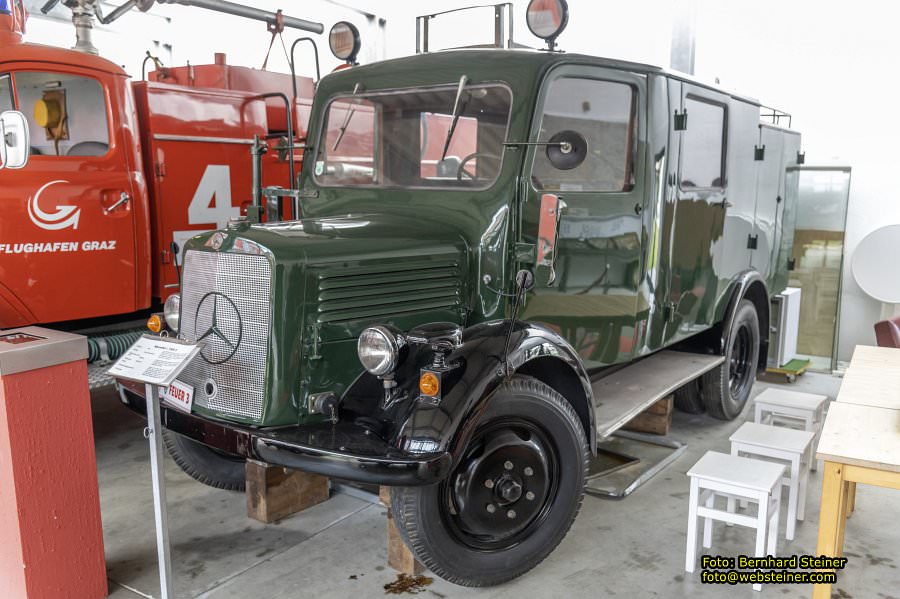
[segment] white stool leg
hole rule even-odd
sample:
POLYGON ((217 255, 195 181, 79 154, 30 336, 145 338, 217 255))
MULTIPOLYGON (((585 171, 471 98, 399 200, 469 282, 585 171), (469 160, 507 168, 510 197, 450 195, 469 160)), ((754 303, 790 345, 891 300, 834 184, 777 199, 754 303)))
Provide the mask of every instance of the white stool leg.
POLYGON ((800 479, 799 484, 799 501, 797 515, 797 519, 802 522, 805 518, 805 507, 807 495, 809 472, 810 471, 808 466, 801 463, 799 470, 800 479))
POLYGON ((811 463, 809 468, 813 471, 817 471, 818 465, 818 461, 816 458, 815 452, 819 442, 824 421, 824 403, 816 412, 813 430, 815 434, 810 452, 811 463))
MULTIPOLYGON (((759 507, 756 528, 756 544, 754 556, 759 557, 764 557, 765 555, 769 516, 768 510, 769 506, 769 493, 762 493, 759 498, 759 507)), ((761 584, 753 584, 753 590, 757 591, 761 591, 761 584)))
POLYGON ((762 418, 763 410, 761 405, 757 404, 755 405, 755 409, 754 422, 757 423, 762 423, 762 418))
POLYGON ((776 556, 780 513, 782 490, 782 485, 778 483, 773 491, 774 508, 774 512, 770 521, 768 536, 767 555, 776 556))
POLYGON ((690 489, 686 555, 685 568, 686 572, 693 573, 697 557, 697 521, 698 495, 699 483, 696 478, 691 478, 690 489))
POLYGON ((786 537, 787 540, 794 540, 796 525, 799 490, 799 480, 800 456, 798 455, 791 460, 789 490, 788 511, 786 537))
MULTIPOLYGON (((726 505, 726 511, 729 513, 735 513, 736 504, 736 500, 732 497, 728 495, 726 505)), ((729 527, 733 526, 734 523, 726 521, 725 524, 729 527)))
MULTIPOLYGON (((703 547, 708 549, 711 548, 711 542, 713 518, 707 516, 704 520, 703 547)), ((714 508, 715 498, 715 493, 711 492, 705 503, 705 507, 710 508, 714 508)))
MULTIPOLYGON (((740 457, 740 450, 737 444, 732 441, 731 448, 731 455, 736 457, 740 457)), ((727 507, 728 513, 734 513, 735 509, 735 499, 729 497, 727 507)), ((745 500, 741 499, 739 503, 741 509, 747 509, 749 503, 745 500)), ((728 523, 729 527, 732 523, 728 523)))
MULTIPOLYGON (((804 419, 804 430, 808 432, 814 432, 814 436, 817 430, 815 413, 809 413, 804 419)), ((816 443, 811 443, 808 452, 808 469, 814 470, 816 469, 815 460, 815 449, 816 443)), ((814 440, 815 442, 815 435, 814 440)))

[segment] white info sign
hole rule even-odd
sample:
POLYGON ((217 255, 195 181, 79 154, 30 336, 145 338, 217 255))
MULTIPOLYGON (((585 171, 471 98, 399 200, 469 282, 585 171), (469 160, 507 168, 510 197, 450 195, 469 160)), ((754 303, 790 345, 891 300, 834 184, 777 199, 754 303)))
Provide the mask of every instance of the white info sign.
POLYGON ((169 387, 181 371, 200 351, 201 345, 184 342, 176 339, 144 335, 124 353, 108 372, 110 376, 157 386, 169 387))
POLYGON ((168 404, 175 408, 187 413, 191 412, 193 401, 194 388, 176 379, 162 395, 162 399, 168 404))

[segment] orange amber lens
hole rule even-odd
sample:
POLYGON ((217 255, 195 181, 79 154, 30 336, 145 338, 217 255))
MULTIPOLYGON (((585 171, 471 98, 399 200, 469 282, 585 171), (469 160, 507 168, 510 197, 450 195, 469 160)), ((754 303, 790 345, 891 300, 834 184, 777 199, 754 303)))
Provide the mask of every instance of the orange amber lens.
POLYGON ((420 376, 419 389, 422 394, 426 396, 433 397, 438 394, 440 387, 439 381, 436 375, 430 372, 425 372, 420 376))
POLYGON ((148 320, 146 325, 149 330, 155 333, 159 333, 162 328, 162 321, 158 315, 152 315, 148 320))

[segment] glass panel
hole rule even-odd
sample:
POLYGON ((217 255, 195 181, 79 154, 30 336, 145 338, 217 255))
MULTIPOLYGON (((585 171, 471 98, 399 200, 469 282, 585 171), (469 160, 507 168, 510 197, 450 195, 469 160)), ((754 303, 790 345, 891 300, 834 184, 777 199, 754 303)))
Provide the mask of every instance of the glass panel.
POLYGON ((849 196, 850 169, 804 167, 798 171, 798 195, 793 250, 794 268, 790 275, 790 286, 802 289, 797 351, 799 357, 811 359, 813 369, 831 371, 835 366, 837 325, 842 271, 847 204, 849 196))
POLYGON ((458 119, 454 126, 452 113, 457 93, 457 86, 441 88, 391 92, 335 99, 327 109, 324 136, 315 166, 315 177, 323 185, 429 188, 487 188, 499 175, 511 105, 511 94, 507 88, 493 85, 466 87, 460 99, 458 119))
POLYGON ((686 97, 685 106, 687 117, 687 128, 683 133, 681 152, 681 188, 715 188, 724 186, 723 175, 724 163, 723 159, 725 110, 722 106, 686 97))
POLYGON ((634 101, 632 88, 628 84, 607 81, 569 78, 562 78, 554 81, 548 91, 538 141, 546 141, 559 132, 570 130, 580 133, 587 140, 588 154, 583 163, 574 169, 560 170, 551 164, 543 147, 536 152, 532 175, 532 181, 536 189, 547 191, 598 191, 602 192, 625 191, 630 185, 630 163, 633 131, 634 101))
POLYGON ((109 134, 105 94, 99 82, 91 78, 48 72, 16 72, 15 80, 19 106, 29 122, 32 155, 65 156, 103 156, 109 151, 109 134))
POLYGON ((355 99, 351 101, 337 101, 330 106, 325 132, 325 144, 320 153, 321 158, 324 154, 325 160, 319 160, 316 164, 315 174, 320 182, 325 184, 356 185, 370 185, 375 183, 375 148, 374 143, 375 121, 375 107, 371 102, 361 99, 355 99))
POLYGON ((9 75, 0 75, 0 112, 14 109, 14 105, 11 86, 11 79, 9 75))

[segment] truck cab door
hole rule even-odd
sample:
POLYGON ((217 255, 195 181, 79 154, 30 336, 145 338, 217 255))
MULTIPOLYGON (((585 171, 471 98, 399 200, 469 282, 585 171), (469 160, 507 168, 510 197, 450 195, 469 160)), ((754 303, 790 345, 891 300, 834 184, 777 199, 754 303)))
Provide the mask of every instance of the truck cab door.
POLYGON ((25 169, 0 171, 0 268, 0 328, 37 322, 44 323, 131 312, 141 307, 137 293, 135 204, 133 187, 136 175, 128 165, 134 163, 135 148, 124 143, 123 127, 116 126, 110 102, 120 100, 111 91, 115 77, 71 68, 59 73, 37 66, 0 74, 0 102, 5 97, 27 116, 31 143, 29 164, 25 169))
POLYGON ((641 214, 644 204, 646 76, 612 69, 567 65, 555 69, 546 80, 537 105, 535 123, 529 142, 541 143, 574 131, 587 142, 582 162, 558 161, 560 146, 530 145, 524 165, 521 241, 527 244, 544 244, 556 229, 556 246, 549 259, 535 265, 535 288, 523 308, 523 318, 550 326, 564 336, 580 354, 588 369, 631 359, 640 335, 635 325, 637 312, 647 310, 645 296, 638 293, 643 267, 642 247, 643 231, 641 214), (557 196, 564 205, 547 233, 548 215, 541 215, 543 196, 557 196))

